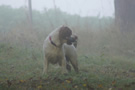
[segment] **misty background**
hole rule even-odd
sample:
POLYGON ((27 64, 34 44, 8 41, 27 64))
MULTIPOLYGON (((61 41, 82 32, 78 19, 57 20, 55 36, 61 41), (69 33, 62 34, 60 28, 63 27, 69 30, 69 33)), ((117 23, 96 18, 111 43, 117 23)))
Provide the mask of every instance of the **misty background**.
MULTIPOLYGON (((91 0, 93 1, 85 0, 73 0, 75 1, 69 0, 38 0, 40 1, 36 0, 32 0, 32 7, 33 9, 41 11, 41 12, 45 10, 44 9, 56 8, 56 7, 61 9, 62 11, 67 12, 71 14, 77 14, 83 16, 98 16, 96 15, 105 16, 114 16, 114 0, 91 0)), ((28 0, 1 0, 0 3, 0 5, 9 5, 13 7, 13 8, 28 7, 28 0)))
MULTIPOLYGON (((39 46, 39 51, 41 52, 43 41, 48 33, 50 33, 52 30, 61 25, 66 25, 70 27, 73 31, 79 35, 79 41, 78 43, 80 47, 80 50, 78 46, 79 51, 86 51, 89 53, 94 51, 91 50, 98 50, 105 47, 104 45, 100 46, 102 42, 108 42, 104 40, 102 41, 98 40, 105 36, 101 35, 104 32, 110 32, 108 31, 104 31, 110 28, 112 25, 114 21, 114 5, 113 0, 108 0, 110 1, 104 0, 99 0, 101 1, 96 0, 92 1, 86 0, 71 1, 67 0, 63 1, 64 0, 55 0, 43 1, 32 0, 32 15, 33 29, 29 29, 32 27, 29 23, 30 18, 29 17, 29 12, 28 1, 26 0, 13 0, 9 1, 3 0, 4 1, 0 1, 1 19, 1 25, 0 29, 2 36, 1 41, 4 42, 8 42, 20 47, 20 45, 22 45, 21 47, 28 48, 35 45, 37 49, 39 46), (83 47, 88 47, 86 48, 81 48, 83 47), (86 41, 87 39, 87 42, 83 42, 86 41), (97 43, 96 45, 94 44, 97 43)), ((98 52, 95 53, 99 53, 99 50, 98 52)))
MULTIPOLYGON (((135 2, 131 0, 31 0, 32 6, 32 12, 30 16, 30 11, 29 7, 28 0, 0 0, 0 79, 4 81, 8 78, 9 80, 16 79, 26 79, 32 77, 37 77, 41 75, 43 67, 43 53, 42 48, 44 39, 46 38, 48 34, 58 27, 62 25, 67 25, 78 37, 78 45, 77 49, 79 66, 82 77, 84 75, 87 79, 87 76, 91 76, 93 82, 97 82, 94 87, 98 86, 99 82, 103 79, 103 84, 108 88, 111 85, 107 85, 114 80, 117 81, 117 77, 120 83, 120 84, 134 81, 135 71, 135 39, 135 21, 134 17, 135 15, 134 10, 135 2), (97 76, 99 80, 98 82, 97 76), (106 78, 109 77, 110 79, 106 78)), ((50 72, 56 72, 54 67, 50 72)), ((78 76, 74 76, 79 80, 81 76, 78 78, 78 76)))
POLYGON ((11 1, 5 0, 1 0, 0 3, 0 19, 0 25, 1 39, 0 37, 1 42, 7 43, 14 44, 18 47, 28 48, 29 49, 33 47, 34 49, 39 48, 39 51, 42 52, 42 47, 43 41, 48 33, 50 33, 52 30, 61 25, 66 25, 70 27, 78 36, 79 38, 78 46, 78 50, 82 55, 82 52, 86 54, 96 53, 97 54, 107 54, 111 53, 110 55, 116 54, 116 55, 120 54, 121 55, 129 55, 134 56, 134 50, 130 47, 134 45, 134 41, 132 40, 127 40, 130 38, 127 36, 122 36, 119 28, 117 28, 117 24, 115 24, 114 11, 114 1, 112 0, 95 0, 91 1, 87 0, 80 0, 74 1, 64 0, 42 0, 38 1, 36 0, 32 0, 32 19, 33 26, 31 30, 30 19, 28 1, 26 0, 9 0, 11 1), (127 41, 129 42, 131 43, 127 43, 127 41))

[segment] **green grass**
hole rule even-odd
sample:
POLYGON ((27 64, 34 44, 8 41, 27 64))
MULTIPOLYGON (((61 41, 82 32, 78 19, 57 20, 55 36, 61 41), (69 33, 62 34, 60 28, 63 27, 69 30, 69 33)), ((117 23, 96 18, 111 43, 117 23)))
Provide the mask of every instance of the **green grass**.
POLYGON ((111 57, 103 55, 100 56, 96 55, 87 55, 80 54, 78 57, 79 69, 80 71, 77 75, 72 68, 72 72, 65 75, 61 75, 60 73, 60 69, 62 69, 57 65, 50 65, 49 72, 49 74, 47 75, 42 76, 43 64, 42 52, 35 50, 34 51, 32 47, 31 49, 17 47, 5 44, 0 44, 0 90, 31 90, 29 89, 36 90, 71 90, 69 89, 76 90, 127 90, 134 90, 135 86, 135 62, 134 58, 127 58, 123 56, 115 56, 111 57))

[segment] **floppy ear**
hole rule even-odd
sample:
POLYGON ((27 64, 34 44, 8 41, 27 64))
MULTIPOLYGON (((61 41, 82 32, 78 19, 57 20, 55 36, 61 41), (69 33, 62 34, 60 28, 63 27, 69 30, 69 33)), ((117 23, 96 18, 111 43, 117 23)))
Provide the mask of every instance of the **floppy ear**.
POLYGON ((72 35, 72 31, 70 30, 71 29, 65 26, 62 26, 60 29, 59 34, 59 38, 62 39, 66 39, 66 38, 71 36, 72 35))
POLYGON ((78 36, 77 35, 73 35, 73 38, 76 40, 78 40, 78 36))
POLYGON ((78 36, 77 35, 73 35, 74 40, 75 38, 75 42, 73 42, 73 44, 75 47, 76 48, 77 48, 78 40, 78 36))

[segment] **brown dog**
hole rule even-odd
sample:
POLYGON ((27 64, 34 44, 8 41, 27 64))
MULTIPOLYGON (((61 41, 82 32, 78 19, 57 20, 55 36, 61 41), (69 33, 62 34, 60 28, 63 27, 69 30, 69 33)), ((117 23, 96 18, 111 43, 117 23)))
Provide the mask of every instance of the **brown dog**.
POLYGON ((48 72, 48 67, 51 62, 51 64, 55 64, 58 63, 61 67, 62 65, 62 73, 65 73, 67 68, 68 72, 69 70, 70 72, 71 68, 68 62, 70 61, 74 68, 77 73, 78 71, 77 56, 76 51, 74 45, 71 44, 76 41, 76 38, 75 37, 71 37, 72 33, 71 29, 66 26, 62 26, 56 29, 51 33, 48 36, 45 40, 43 45, 44 57, 45 61, 44 59, 44 66, 45 64, 43 74, 48 72))

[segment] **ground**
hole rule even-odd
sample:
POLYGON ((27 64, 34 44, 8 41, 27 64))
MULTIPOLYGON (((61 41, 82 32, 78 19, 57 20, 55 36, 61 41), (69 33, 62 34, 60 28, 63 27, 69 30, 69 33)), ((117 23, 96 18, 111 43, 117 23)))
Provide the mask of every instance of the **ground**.
POLYGON ((37 53, 35 51, 31 51, 15 47, 13 47, 9 45, 2 45, 1 43, 0 48, 0 90, 134 90, 135 86, 135 62, 134 58, 127 57, 121 56, 105 56, 104 54, 100 55, 90 55, 92 54, 84 55, 82 54, 78 55, 78 60, 80 73, 77 73, 72 69, 71 73, 70 73, 63 75, 60 73, 61 69, 58 65, 50 65, 49 71, 48 75, 42 75, 43 65, 43 60, 41 52, 37 53))

